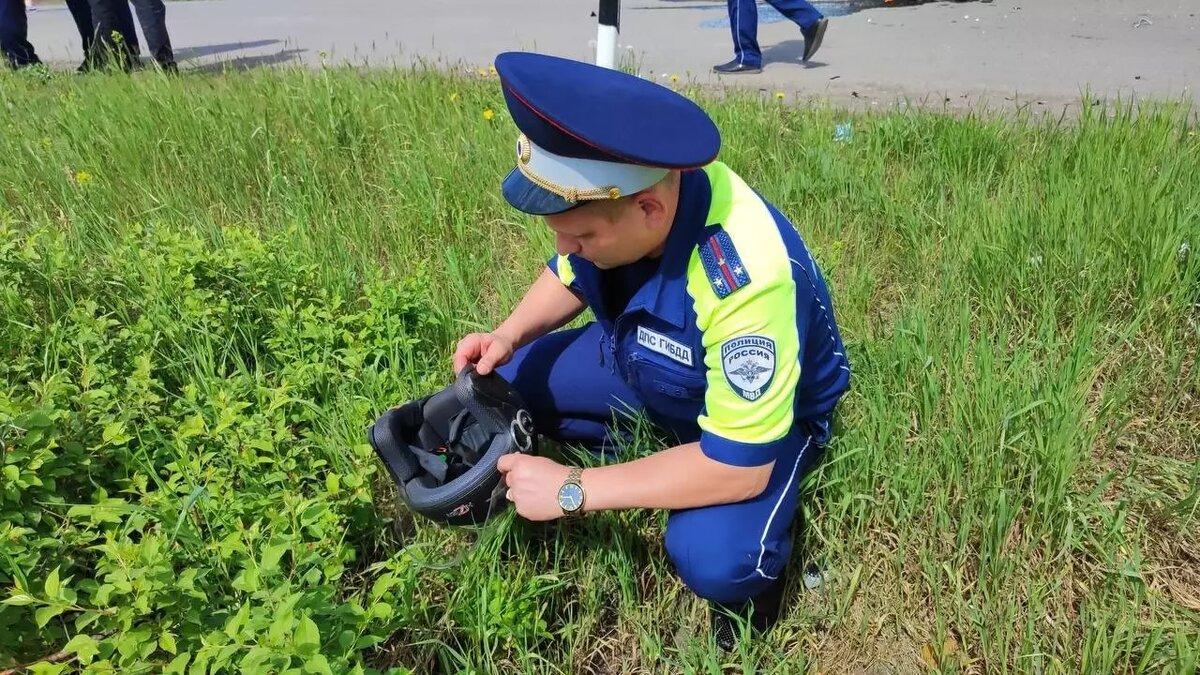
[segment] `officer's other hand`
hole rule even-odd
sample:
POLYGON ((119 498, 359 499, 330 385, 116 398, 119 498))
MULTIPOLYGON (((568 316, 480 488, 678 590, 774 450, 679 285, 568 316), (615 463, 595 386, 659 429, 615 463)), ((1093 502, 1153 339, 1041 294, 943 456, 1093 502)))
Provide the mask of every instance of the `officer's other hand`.
POLYGON ((476 371, 481 375, 488 375, 495 367, 505 364, 512 358, 514 350, 512 342, 497 333, 472 333, 462 338, 458 344, 453 359, 454 372, 459 373, 469 364, 474 364, 476 371))
POLYGON ((545 457, 511 453, 500 458, 497 463, 497 468, 503 475, 507 485, 506 498, 513 503, 519 515, 531 521, 547 521, 563 517, 563 512, 558 502, 558 492, 569 473, 569 468, 545 457))

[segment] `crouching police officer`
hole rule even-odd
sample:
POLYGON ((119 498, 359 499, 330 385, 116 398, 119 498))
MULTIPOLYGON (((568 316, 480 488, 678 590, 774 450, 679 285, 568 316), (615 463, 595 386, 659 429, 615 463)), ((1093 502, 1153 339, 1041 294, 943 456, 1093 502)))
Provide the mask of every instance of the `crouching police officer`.
POLYGON ((592 511, 639 508, 670 510, 665 546, 683 583, 713 605, 713 629, 719 644, 729 650, 736 639, 727 612, 750 610, 751 624, 765 631, 779 616, 799 483, 828 440, 831 414, 848 386, 850 370, 825 282, 803 241, 787 218, 716 158, 721 139, 714 123, 698 105, 670 90, 634 76, 580 62, 531 53, 502 53, 495 61, 507 106, 519 131, 514 168, 501 185, 504 198, 519 211, 542 217, 555 234, 557 253, 507 319, 490 333, 469 334, 459 342, 453 359, 456 372, 472 362, 482 375, 495 369, 521 392, 545 436, 605 452, 621 441, 622 420, 640 413, 680 440, 678 444, 628 462, 580 470, 542 457, 513 454, 500 459, 509 497, 521 517, 541 521, 592 511), (596 320, 579 329, 557 330, 589 308, 596 320))

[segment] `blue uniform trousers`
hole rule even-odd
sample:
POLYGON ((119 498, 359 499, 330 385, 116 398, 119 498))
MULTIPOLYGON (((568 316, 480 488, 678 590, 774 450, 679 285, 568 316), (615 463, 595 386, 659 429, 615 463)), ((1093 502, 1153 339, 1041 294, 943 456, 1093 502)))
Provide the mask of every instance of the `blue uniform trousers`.
POLYGON ((28 41, 28 28, 26 10, 21 0, 0 0, 0 56, 13 67, 21 67, 41 63, 34 48, 28 41))
MULTIPOLYGON (((727 0, 728 12, 736 60, 744 66, 762 67, 762 55, 757 39, 758 14, 755 0, 727 0)), ((784 16, 804 29, 814 26, 824 15, 806 0, 768 0, 766 1, 784 16)))
MULTIPOLYGON (((798 483, 821 453, 822 445, 828 438, 828 421, 822 420, 804 424, 804 432, 797 435, 798 442, 777 459, 767 487, 758 497, 742 502, 674 511, 668 517, 665 546, 680 578, 697 596, 720 603, 738 603, 754 597, 779 575, 791 554, 790 527, 797 507, 798 483)), ((603 330, 594 322, 586 327, 551 333, 518 350, 511 361, 496 370, 523 395, 542 434, 565 443, 581 444, 601 452, 612 450, 628 436, 632 415, 644 412, 638 397, 615 373, 602 346, 603 330)), ((679 439, 684 443, 698 440, 697 436, 679 439)))

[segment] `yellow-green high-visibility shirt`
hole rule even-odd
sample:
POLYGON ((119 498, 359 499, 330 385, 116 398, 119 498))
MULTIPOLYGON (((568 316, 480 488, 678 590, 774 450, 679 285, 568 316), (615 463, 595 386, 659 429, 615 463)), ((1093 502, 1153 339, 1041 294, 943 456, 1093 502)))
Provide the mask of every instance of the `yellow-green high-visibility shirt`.
POLYGON ((601 270, 577 255, 553 256, 548 264, 562 282, 586 300, 603 330, 607 364, 639 395, 649 418, 674 432, 683 442, 699 440, 702 451, 713 460, 740 466, 757 466, 774 460, 791 443, 804 443, 804 423, 823 424, 849 386, 850 366, 835 319, 833 304, 821 271, 793 224, 722 162, 714 162, 704 168, 683 172, 679 206, 661 258, 634 264, 644 271, 621 307, 608 302, 615 278, 629 279, 629 270, 601 270))

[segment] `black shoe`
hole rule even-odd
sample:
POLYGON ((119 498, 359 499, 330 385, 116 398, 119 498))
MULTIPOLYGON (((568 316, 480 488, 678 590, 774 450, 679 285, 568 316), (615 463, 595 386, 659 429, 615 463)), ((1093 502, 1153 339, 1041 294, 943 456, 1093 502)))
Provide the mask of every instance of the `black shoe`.
POLYGON ((805 48, 802 60, 806 63, 815 54, 821 45, 828 23, 828 18, 822 18, 813 26, 807 29, 802 29, 802 34, 805 40, 805 48))
POLYGON ((720 650, 727 653, 735 650, 738 643, 738 623, 733 617, 729 616, 723 608, 715 603, 710 603, 710 614, 711 632, 715 642, 720 650))
POLYGON ((779 576, 763 591, 748 602, 733 606, 727 606, 716 603, 710 603, 711 632, 718 646, 724 652, 730 652, 737 648, 738 638, 739 617, 744 619, 749 608, 749 625, 755 633, 764 634, 776 624, 781 614, 784 592, 786 587, 788 567, 786 565, 779 576))
POLYGON ((752 66, 741 63, 736 59, 723 64, 717 65, 712 68, 713 72, 721 74, 750 74, 763 72, 761 66, 752 66))

